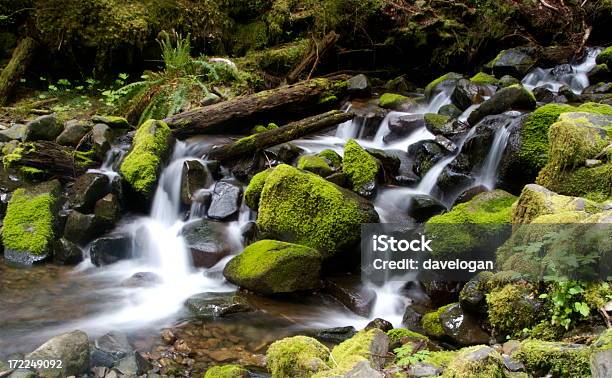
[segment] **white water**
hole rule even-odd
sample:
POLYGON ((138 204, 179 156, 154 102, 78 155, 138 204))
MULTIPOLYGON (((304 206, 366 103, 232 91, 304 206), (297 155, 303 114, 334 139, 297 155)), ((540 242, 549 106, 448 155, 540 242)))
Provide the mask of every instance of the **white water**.
POLYGON ((481 169, 480 173, 477 177, 476 186, 481 185, 485 186, 489 190, 495 189, 498 168, 500 163, 510 135, 510 130, 508 125, 504 125, 497 130, 496 131, 495 136, 489 152, 481 169))

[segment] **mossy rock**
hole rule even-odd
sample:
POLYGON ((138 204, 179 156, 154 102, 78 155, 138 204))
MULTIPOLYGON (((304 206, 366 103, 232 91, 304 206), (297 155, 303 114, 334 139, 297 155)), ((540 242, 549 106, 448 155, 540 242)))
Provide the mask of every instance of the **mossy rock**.
POLYGON ((223 365, 221 366, 214 366, 208 369, 204 375, 204 378, 249 378, 250 376, 249 371, 238 365, 223 365))
POLYGON ((317 154, 317 156, 327 159, 330 163, 332 167, 336 168, 340 168, 342 165, 342 157, 335 151, 331 149, 325 149, 317 154))
POLYGON ((379 106, 383 108, 390 109, 398 109, 405 105, 409 104, 413 101, 410 98, 399 94, 389 93, 384 93, 379 99, 379 106))
POLYGON ((391 345, 399 343, 406 340, 413 341, 424 341, 426 342, 430 339, 426 336, 411 330, 404 328, 395 328, 386 332, 388 337, 389 337, 389 341, 391 345))
POLYGON ((173 139, 171 131, 167 124, 163 121, 149 120, 140 126, 134 137, 132 149, 121 164, 120 168, 120 172, 124 179, 136 193, 144 198, 151 198, 160 172, 164 162, 171 152, 173 139))
POLYGON ((33 188, 27 189, 20 188, 14 191, 8 204, 2 230, 2 240, 5 250, 5 258, 9 261, 28 265, 45 259, 51 255, 56 232, 61 186, 57 179, 39 184, 33 188))
POLYGON ((483 72, 479 72, 473 76, 469 79, 472 83, 482 85, 497 85, 499 81, 498 79, 493 76, 483 72))
POLYGON ((387 355, 389 344, 389 337, 379 329, 375 328, 373 329, 360 331, 351 338, 343 342, 332 349, 330 360, 334 362, 335 369, 313 376, 319 378, 341 376, 363 361, 368 361, 370 366, 375 369, 381 369, 385 363, 385 356, 387 355))
POLYGON ((311 172, 316 174, 322 177, 326 177, 332 173, 334 173, 332 169, 324 158, 319 156, 313 155, 304 155, 299 158, 297 162, 297 168, 311 172))
POLYGON ((449 128, 445 126, 453 119, 449 116, 439 114, 431 113, 425 113, 424 116, 425 125, 427 129, 435 135, 441 134, 445 134, 449 128))
POLYGON ((247 206, 254 210, 258 209, 261 192, 263 189, 266 179, 272 170, 272 168, 269 168, 261 172, 260 172, 253 176, 244 192, 244 200, 247 206))
POLYGON ((319 252, 311 248, 300 245, 273 240, 260 240, 246 247, 243 252, 231 259, 227 264, 223 272, 225 277, 231 282, 241 287, 263 294, 272 294, 287 293, 314 289, 320 287, 320 272, 322 259, 319 252))
POLYGON ((506 378, 503 359, 499 353, 489 346, 480 345, 462 349, 458 352, 450 363, 449 363, 442 376, 444 378, 481 378, 485 377, 490 378, 506 378))
POLYGON ((509 226, 511 219, 512 204, 516 201, 516 197, 502 190, 495 190, 490 192, 485 192, 477 195, 470 201, 456 205, 452 210, 447 213, 435 216, 429 219, 425 225, 425 232, 433 239, 432 246, 433 254, 440 256, 451 256, 465 253, 486 252, 497 247, 501 238, 509 233, 509 226))
POLYGON ((92 122, 96 124, 100 123, 108 126, 113 129, 126 129, 130 127, 129 123, 126 118, 116 116, 102 115, 94 115, 91 119, 92 122))
POLYGON ((281 164, 273 169, 268 175, 262 188, 257 223, 261 232, 275 238, 315 248, 327 257, 355 245, 360 239, 360 227, 362 223, 377 223, 379 218, 371 203, 350 191, 339 187, 318 176, 287 165, 281 164))
POLYGON ((329 349, 314 338, 303 336, 295 336, 277 341, 270 345, 266 354, 267 360, 267 366, 271 373, 273 378, 309 378, 319 371, 329 369, 327 362, 330 354, 329 349))
POLYGON ((583 345, 571 344, 556 342, 549 342, 533 339, 523 340, 520 346, 512 355, 512 357, 522 362, 528 371, 535 376, 545 376, 549 374, 553 376, 566 377, 590 377, 589 357, 590 353, 589 348, 583 345))
POLYGON ((254 70, 262 70, 268 73, 279 75, 286 75, 302 60, 309 50, 310 43, 308 39, 300 39, 293 42, 261 50, 248 52, 244 57, 236 60, 236 63, 242 68, 254 70))
POLYGON ((535 48, 527 46, 521 46, 519 47, 503 50, 490 62, 486 66, 491 69, 496 76, 500 77, 507 74, 517 77, 523 77, 537 62, 538 54, 538 50, 535 48))
POLYGON ((455 304, 454 303, 438 308, 436 311, 430 312, 424 315, 421 320, 421 326, 425 332, 426 335, 435 338, 441 338, 445 336, 445 332, 440 319, 440 315, 455 304))
POLYGON ((611 71, 612 69, 612 46, 608 47, 598 54, 596 58, 596 63, 599 64, 606 64, 611 71))
POLYGON ((363 196, 372 196, 376 190, 376 183, 377 177, 380 171, 381 165, 378 160, 371 155, 354 140, 350 139, 344 146, 344 155, 342 163, 342 169, 349 179, 354 191, 363 196))
POLYGON ((496 288, 487 294, 486 298, 488 309, 488 319, 492 327, 502 335, 516 336, 520 335, 524 328, 529 328, 537 323, 540 312, 540 305, 536 299, 533 289, 527 284, 515 283, 517 284, 508 284, 500 288, 496 288))
POLYGON ((450 92, 451 88, 453 88, 455 83, 459 80, 463 78, 463 75, 453 72, 449 72, 437 78, 432 81, 425 87, 424 92, 426 99, 430 100, 437 94, 441 92, 450 92))

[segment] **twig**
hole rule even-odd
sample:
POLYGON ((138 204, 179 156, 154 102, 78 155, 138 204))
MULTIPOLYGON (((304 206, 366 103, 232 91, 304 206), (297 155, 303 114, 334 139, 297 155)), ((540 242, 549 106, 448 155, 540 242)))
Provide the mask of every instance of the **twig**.
POLYGON ((313 40, 315 48, 316 58, 314 62, 307 78, 307 80, 310 80, 314 71, 318 64, 319 60, 319 48, 318 43, 313 33, 313 40))
POLYGON ((542 5, 557 12, 559 12, 559 9, 549 4, 544 0, 539 0, 542 5))

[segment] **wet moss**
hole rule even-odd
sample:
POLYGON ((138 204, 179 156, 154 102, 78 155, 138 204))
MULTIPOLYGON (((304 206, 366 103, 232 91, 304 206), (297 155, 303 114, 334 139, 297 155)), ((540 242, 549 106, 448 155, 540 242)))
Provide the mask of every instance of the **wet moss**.
POLYGON ((342 376, 358 363, 362 361, 369 361, 376 365, 373 361, 381 359, 381 357, 372 354, 371 346, 376 338, 382 337, 387 338, 386 334, 382 331, 378 329, 372 329, 368 330, 362 330, 349 339, 341 343, 332 349, 330 360, 330 364, 334 369, 321 375, 321 377, 333 377, 338 375, 342 376))
POLYGON ((443 115, 432 113, 426 113, 424 116, 424 120, 428 130, 435 130, 441 132, 443 131, 445 125, 451 120, 450 116, 443 115))
POLYGON ((590 376, 589 356, 589 349, 583 345, 568 344, 556 342, 549 342, 532 339, 528 339, 523 341, 518 349, 512 356, 522 362, 528 371, 537 376, 544 376, 550 374, 553 376, 576 377, 586 377, 590 376))
POLYGON ((333 167, 337 168, 341 167, 342 163, 342 158, 338 153, 333 150, 329 149, 325 149, 316 155, 326 159, 330 162, 333 167))
POLYGON ((582 167, 570 171, 552 172, 546 168, 541 171, 537 179, 537 183, 561 194, 583 197, 596 202, 600 202, 604 201, 612 196, 612 163, 607 163, 602 165, 590 168, 582 167))
POLYGON ((437 87, 441 84, 446 81, 455 81, 463 77, 462 75, 453 72, 449 72, 435 79, 428 84, 424 89, 424 93, 427 98, 431 98, 435 93, 433 92, 438 90, 437 87))
POLYGON ((274 378, 287 378, 291 377, 300 378, 309 378, 316 372, 329 369, 327 362, 330 353, 328 348, 313 338, 302 336, 296 336, 277 341, 270 345, 266 354, 268 367, 274 378))
POLYGON ((530 327, 537 322, 538 314, 538 310, 533 290, 529 285, 516 283, 517 284, 509 284, 497 289, 492 290, 486 297, 488 308, 488 319, 491 325, 502 335, 516 336, 521 334, 524 328, 530 327))
POLYGON ((316 174, 320 176, 325 177, 329 175, 333 172, 332 169, 324 158, 314 155, 306 155, 300 157, 297 162, 297 168, 305 170, 316 174))
POLYGON ((483 72, 479 72, 472 77, 471 76, 470 81, 475 84, 488 85, 496 85, 499 81, 498 79, 491 75, 487 74, 483 72))
POLYGON ((389 338, 391 345, 401 342, 406 339, 413 341, 429 341, 428 337, 408 329, 402 328, 395 328, 387 331, 387 335, 389 338))
POLYGON ((393 109, 407 102, 410 102, 410 98, 399 94, 389 93, 384 93, 379 99, 379 106, 383 108, 393 109))
POLYGON ((342 164, 342 169, 344 173, 346 173, 353 187, 354 191, 359 192, 363 188, 371 184, 376 182, 376 177, 380 169, 378 161, 360 146, 355 140, 351 139, 344 145, 344 156, 342 164))
POLYGON ((205 374, 203 378, 246 378, 250 377, 249 372, 245 369, 238 365, 224 365, 220 366, 214 366, 208 369, 205 374))
POLYGON ((599 64, 607 64, 608 68, 612 68, 612 46, 608 47, 601 52, 600 52, 596 58, 596 63, 599 64))
POLYGON ((506 378, 502 356, 498 352, 487 346, 480 345, 461 349, 456 355, 454 359, 449 363, 442 376, 444 378, 479 378, 483 377, 494 378, 506 378), (480 358, 480 353, 484 351, 487 354, 485 358, 480 358), (479 358, 471 358, 471 354, 477 354, 479 358))
POLYGON ((254 175, 247 187, 244 193, 244 200, 247 205, 253 210, 257 210, 259 203, 261 192, 265 184, 266 179, 272 170, 272 167, 265 170, 254 175))
POLYGON ((426 334, 431 337, 437 338, 441 338, 446 335, 440 319, 441 314, 449 308, 455 305, 454 303, 444 306, 440 307, 435 311, 428 313, 423 316, 421 320, 421 325, 426 334))

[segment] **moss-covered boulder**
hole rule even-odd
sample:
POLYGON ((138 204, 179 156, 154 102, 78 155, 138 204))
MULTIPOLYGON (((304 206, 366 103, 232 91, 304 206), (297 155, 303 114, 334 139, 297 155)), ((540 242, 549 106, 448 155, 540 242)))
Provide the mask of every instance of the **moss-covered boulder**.
POLYGON ((58 216, 61 186, 57 180, 37 184, 34 188, 26 189, 21 188, 14 191, 8 204, 3 224, 2 239, 5 250, 5 258, 11 262, 28 265, 45 259, 51 255, 56 234, 57 218, 58 216))
POLYGON ((339 187, 314 174, 283 164, 276 167, 268 174, 260 195, 257 224, 261 232, 273 238, 312 247, 320 251, 325 258, 356 244, 360 238, 360 227, 362 223, 378 223, 378 215, 370 202, 348 190, 339 187))
POLYGON ((310 247, 273 240, 261 240, 246 247, 243 252, 230 260, 223 271, 224 275, 230 282, 247 289, 264 294, 275 294, 314 289, 320 286, 319 276, 322 259, 320 253, 310 247))
POLYGON ((249 378, 250 376, 249 371, 238 365, 222 365, 220 366, 214 366, 208 369, 204 375, 204 378, 249 378))
POLYGON ((325 149, 317 154, 317 156, 321 157, 328 160, 330 164, 333 168, 341 168, 342 164, 342 157, 335 151, 331 149, 325 149))
POLYGON ((488 307, 488 320, 491 325, 499 334, 512 336, 520 334, 524 328, 529 328, 537 323, 541 310, 541 306, 536 297, 532 288, 527 284, 515 283, 517 284, 508 284, 500 288, 496 288, 486 295, 486 299, 488 307))
POLYGON ((527 89, 521 85, 513 85, 502 89, 495 93, 492 97, 485 101, 475 110, 469 115, 468 119, 469 125, 476 125, 480 120, 489 115, 500 114, 506 111, 514 109, 525 110, 531 110, 536 108, 536 100, 533 94, 527 89))
POLYGON ((244 192, 244 200, 247 205, 253 210, 257 210, 259 205, 260 195, 264 185, 266 179, 272 170, 272 168, 269 168, 261 172, 260 172, 253 176, 244 192))
POLYGON ((440 320, 440 316, 446 309, 450 308, 454 304, 448 304, 450 305, 443 306, 439 308, 435 311, 430 312, 424 315, 421 320, 421 326, 427 336, 435 338, 441 338, 445 336, 445 332, 440 320))
POLYGON ((384 93, 379 99, 379 106, 383 108, 390 109, 396 109, 398 110, 402 108, 410 105, 414 101, 407 97, 399 94, 389 93, 384 93))
POLYGON ((538 52, 535 48, 526 46, 519 47, 503 50, 490 62, 486 65, 494 72, 495 76, 500 77, 505 75, 509 75, 517 77, 523 77, 537 62, 538 56, 538 52))
POLYGON ((267 360, 267 366, 271 373, 273 378, 310 378, 314 374, 322 370, 327 370, 330 368, 327 363, 330 353, 329 349, 314 338, 303 336, 296 336, 277 341, 270 345, 266 354, 267 360))
POLYGON ((601 334, 591 347, 592 352, 590 360, 591 374, 593 378, 602 378, 609 377, 612 373, 612 329, 608 329, 601 334))
POLYGON ((477 314, 482 314, 486 313, 486 302, 487 284, 493 275, 492 272, 485 271, 479 273, 473 277, 464 285, 459 294, 459 301, 462 308, 469 312, 477 314))
POLYGON ((497 85, 500 81, 495 77, 486 73, 482 72, 478 72, 473 76, 469 79, 472 83, 482 85, 497 85))
POLYGON ((120 169, 120 173, 132 189, 140 196, 147 199, 152 197, 159 174, 164 162, 170 154, 173 144, 173 139, 171 131, 167 124, 163 121, 149 120, 139 127, 134 137, 132 149, 121 164, 120 169))
POLYGON ((599 53, 596 58, 596 63, 599 64, 606 64, 609 69, 612 70, 612 46, 608 47, 599 53))
POLYGON ((473 252, 483 252, 494 250, 499 244, 499 238, 508 233, 511 216, 511 206, 516 201, 516 197, 502 190, 496 190, 489 192, 485 192, 477 195, 470 201, 456 205, 450 212, 432 217, 426 222, 425 231, 432 239, 432 249, 434 254, 440 256, 450 256, 473 252))
POLYGON ((482 378, 486 377, 495 378, 502 378, 506 377, 502 356, 492 348, 484 345, 480 345, 462 349, 454 356, 453 360, 449 363, 442 376, 444 378, 482 378))
POLYGON ((433 80, 425 87, 424 92, 426 99, 430 100, 436 95, 442 92, 451 93, 457 81, 463 78, 463 75, 453 72, 449 72, 433 80))
POLYGON ((355 140, 351 139, 344 145, 344 155, 342 163, 342 171, 347 174, 354 191, 361 195, 368 197, 375 193, 377 185, 376 180, 381 167, 379 161, 362 148, 355 140))
POLYGON ((549 375, 563 377, 586 377, 590 376, 589 356, 590 354, 589 348, 583 345, 563 343, 561 342, 548 342, 532 339, 522 341, 518 349, 512 355, 512 357, 522 362, 528 371, 535 376, 544 376, 549 375))
POLYGON ((323 177, 330 175, 333 171, 327 161, 322 157, 314 155, 304 155, 299 158, 297 162, 297 168, 311 172, 323 177))
POLYGON ((113 129, 126 129, 130 127, 129 122, 125 118, 117 116, 103 115, 94 115, 91 119, 92 122, 96 124, 104 124, 108 126, 113 129))

